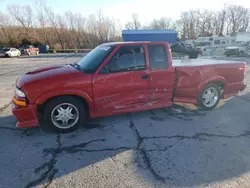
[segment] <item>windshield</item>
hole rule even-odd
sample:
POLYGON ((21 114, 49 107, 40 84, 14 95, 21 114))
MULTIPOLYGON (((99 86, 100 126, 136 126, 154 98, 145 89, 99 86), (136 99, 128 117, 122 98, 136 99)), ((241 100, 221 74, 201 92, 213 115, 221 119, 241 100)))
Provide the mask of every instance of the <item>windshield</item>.
POLYGON ((100 45, 95 48, 81 59, 77 64, 84 70, 91 71, 95 71, 96 69, 108 55, 109 55, 113 48, 112 46, 102 45, 100 45))

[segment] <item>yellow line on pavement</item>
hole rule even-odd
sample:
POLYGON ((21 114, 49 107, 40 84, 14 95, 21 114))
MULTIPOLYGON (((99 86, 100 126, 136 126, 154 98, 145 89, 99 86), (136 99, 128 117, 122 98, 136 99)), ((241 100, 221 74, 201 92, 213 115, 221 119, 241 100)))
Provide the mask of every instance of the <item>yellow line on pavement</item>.
MULTIPOLYGON (((198 110, 199 109, 196 105, 185 103, 180 103, 176 102, 175 104, 182 106, 190 110, 195 111, 193 110, 198 110)), ((224 106, 225 104, 225 100, 220 100, 220 101, 216 108, 220 108, 224 106)))

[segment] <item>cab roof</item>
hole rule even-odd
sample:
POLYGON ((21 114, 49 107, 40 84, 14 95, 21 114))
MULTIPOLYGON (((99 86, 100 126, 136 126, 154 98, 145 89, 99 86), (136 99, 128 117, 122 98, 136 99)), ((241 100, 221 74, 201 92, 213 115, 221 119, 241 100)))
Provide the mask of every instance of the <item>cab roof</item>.
POLYGON ((155 41, 130 41, 128 42, 110 42, 101 44, 101 45, 110 46, 114 46, 126 44, 146 44, 150 43, 155 44, 166 43, 168 42, 161 41, 163 42, 155 41))

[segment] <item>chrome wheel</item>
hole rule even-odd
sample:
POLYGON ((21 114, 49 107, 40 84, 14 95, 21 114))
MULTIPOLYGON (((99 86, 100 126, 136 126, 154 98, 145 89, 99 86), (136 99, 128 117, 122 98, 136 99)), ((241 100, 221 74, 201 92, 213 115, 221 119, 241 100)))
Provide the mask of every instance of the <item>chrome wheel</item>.
POLYGON ((204 92, 202 96, 202 101, 204 105, 204 106, 209 107, 210 107, 214 106, 217 102, 219 98, 219 94, 217 90, 215 89, 217 88, 212 87, 208 87, 210 88, 207 88, 204 92))
POLYGON ((63 103, 58 105, 52 110, 51 115, 51 120, 53 124, 57 127, 61 129, 67 129, 72 127, 78 122, 79 116, 79 112, 77 108, 73 105, 69 103, 63 103))

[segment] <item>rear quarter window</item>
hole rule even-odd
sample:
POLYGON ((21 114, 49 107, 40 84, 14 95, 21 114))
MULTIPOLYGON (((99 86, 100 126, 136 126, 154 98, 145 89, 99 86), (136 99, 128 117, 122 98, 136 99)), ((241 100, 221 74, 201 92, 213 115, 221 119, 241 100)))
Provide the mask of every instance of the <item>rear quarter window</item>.
POLYGON ((168 57, 166 51, 166 47, 163 45, 149 45, 148 48, 149 52, 150 66, 151 69, 167 69, 168 67, 168 57))

